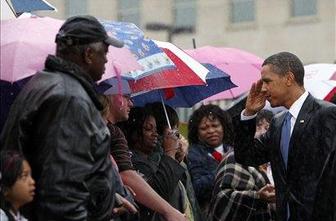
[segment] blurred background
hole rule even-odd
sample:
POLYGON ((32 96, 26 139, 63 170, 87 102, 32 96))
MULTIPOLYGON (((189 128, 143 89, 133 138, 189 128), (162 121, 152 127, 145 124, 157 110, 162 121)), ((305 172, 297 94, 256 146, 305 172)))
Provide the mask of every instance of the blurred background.
MULTIPOLYGON (((336 0, 48 0, 49 3, 56 7, 57 11, 49 11, 37 12, 38 15, 62 19, 66 19, 70 16, 82 14, 90 14, 102 19, 125 21, 134 23, 145 32, 147 37, 158 40, 171 42, 183 49, 210 45, 218 47, 233 47, 248 51, 262 58, 281 51, 289 51, 299 56, 304 64, 317 63, 336 63, 336 42, 335 38, 336 32, 336 0), (191 40, 195 38, 195 46, 191 40)), ((193 110, 200 105, 196 105, 193 109, 180 109, 179 113, 182 121, 186 121, 193 110)), ((240 99, 231 100, 211 101, 219 105, 223 108, 227 108, 240 99)))

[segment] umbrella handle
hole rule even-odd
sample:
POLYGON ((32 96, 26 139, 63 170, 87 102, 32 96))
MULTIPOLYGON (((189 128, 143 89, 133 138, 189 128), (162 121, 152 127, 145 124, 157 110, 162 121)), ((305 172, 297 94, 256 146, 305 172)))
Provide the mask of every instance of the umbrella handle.
POLYGON ((162 105, 164 110, 165 115, 169 129, 172 129, 170 123, 166 108, 164 102, 162 95, 163 94, 160 94, 161 100, 162 105))

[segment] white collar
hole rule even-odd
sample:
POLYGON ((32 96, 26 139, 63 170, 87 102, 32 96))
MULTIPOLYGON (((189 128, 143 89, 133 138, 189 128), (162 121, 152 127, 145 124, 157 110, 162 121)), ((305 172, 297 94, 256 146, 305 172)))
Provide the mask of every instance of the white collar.
POLYGON ((223 146, 223 144, 219 145, 219 146, 214 149, 222 154, 224 153, 223 146))
POLYGON ((291 106, 289 109, 289 111, 294 119, 296 120, 300 111, 302 107, 304 102, 308 96, 309 95, 307 91, 305 91, 291 106))

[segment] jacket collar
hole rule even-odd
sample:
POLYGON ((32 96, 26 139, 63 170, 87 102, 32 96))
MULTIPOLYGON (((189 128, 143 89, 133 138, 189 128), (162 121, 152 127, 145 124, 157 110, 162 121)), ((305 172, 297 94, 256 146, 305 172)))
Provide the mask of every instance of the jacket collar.
POLYGON ((45 62, 45 70, 47 71, 60 72, 71 76, 80 82, 80 83, 88 94, 99 111, 103 110, 103 106, 100 102, 98 98, 98 96, 94 88, 94 82, 92 79, 81 67, 74 63, 55 56, 53 55, 48 55, 48 56, 45 62))

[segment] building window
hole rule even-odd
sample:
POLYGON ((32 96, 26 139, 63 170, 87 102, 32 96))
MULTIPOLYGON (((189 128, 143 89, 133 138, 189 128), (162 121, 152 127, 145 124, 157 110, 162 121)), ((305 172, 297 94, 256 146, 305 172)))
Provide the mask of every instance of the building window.
POLYGON ((317 13, 317 1, 315 0, 292 0, 291 3, 292 3, 291 7, 292 11, 292 16, 294 17, 305 16, 309 16, 316 15, 317 13))
POLYGON ((136 24, 138 27, 140 24, 140 1, 138 0, 119 0, 118 3, 118 20, 121 21, 130 22, 136 24))
POLYGON ((66 0, 67 6, 67 11, 68 17, 74 16, 77 15, 83 15, 87 14, 87 0, 68 0, 67 2, 66 0))
POLYGON ((177 27, 189 27, 193 29, 196 25, 197 9, 197 4, 196 0, 175 0, 174 15, 174 25, 177 27))
POLYGON ((247 22, 251 22, 255 20, 255 1, 253 0, 231 0, 231 22, 234 23, 247 22))

